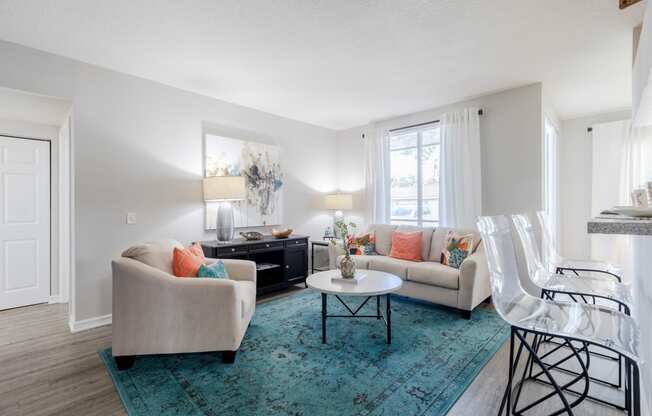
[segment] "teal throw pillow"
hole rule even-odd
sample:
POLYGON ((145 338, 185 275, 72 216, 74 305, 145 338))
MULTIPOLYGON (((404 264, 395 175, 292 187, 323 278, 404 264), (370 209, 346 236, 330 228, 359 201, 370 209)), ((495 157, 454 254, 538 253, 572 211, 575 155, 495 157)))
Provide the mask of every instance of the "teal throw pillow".
POLYGON ((221 260, 219 260, 209 265, 202 264, 198 271, 197 277, 202 278, 221 278, 228 279, 228 273, 225 268, 224 262, 221 260))

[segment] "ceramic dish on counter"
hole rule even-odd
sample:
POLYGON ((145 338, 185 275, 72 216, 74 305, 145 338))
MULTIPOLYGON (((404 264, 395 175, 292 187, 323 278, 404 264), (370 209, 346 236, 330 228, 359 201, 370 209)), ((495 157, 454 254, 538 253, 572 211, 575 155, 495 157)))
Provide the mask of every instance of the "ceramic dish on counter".
POLYGON ((613 211, 619 214, 632 217, 643 217, 645 218, 652 217, 652 207, 645 207, 623 206, 617 206, 613 208, 613 211))

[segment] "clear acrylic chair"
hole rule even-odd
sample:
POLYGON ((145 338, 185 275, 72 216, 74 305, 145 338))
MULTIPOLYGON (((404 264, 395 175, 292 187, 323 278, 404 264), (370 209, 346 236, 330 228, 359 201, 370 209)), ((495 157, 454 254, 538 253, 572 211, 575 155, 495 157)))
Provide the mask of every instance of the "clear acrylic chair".
POLYGON ((563 406, 551 415, 567 414, 574 415, 573 409, 586 398, 590 388, 588 369, 590 362, 589 346, 598 346, 625 357, 625 408, 629 414, 640 416, 640 397, 639 366, 642 361, 639 352, 639 328, 632 318, 616 310, 593 304, 563 302, 535 297, 529 294, 522 288, 517 263, 514 243, 512 239, 510 221, 506 216, 480 217, 477 224, 485 245, 490 275, 493 302, 498 313, 511 326, 510 353, 508 381, 499 414, 520 415, 538 405, 558 396, 563 406), (561 340, 572 353, 564 362, 574 359, 582 370, 580 374, 569 381, 558 382, 553 376, 552 370, 560 363, 544 364, 536 346, 545 338, 551 336, 561 340), (545 377, 554 390, 528 404, 519 407, 523 385, 527 380, 537 376, 545 377), (567 397, 574 387, 583 382, 581 394, 572 401, 567 397), (516 370, 524 356, 526 356, 520 380, 515 382, 516 370), (530 368, 536 366, 541 370, 534 376, 530 378, 530 368))
MULTIPOLYGON (((535 229, 527 214, 512 215, 512 219, 519 236, 525 257, 530 282, 541 290, 541 296, 550 300, 590 303, 596 304, 596 299, 601 299, 601 305, 614 308, 630 316, 633 300, 630 286, 616 281, 578 275, 562 275, 549 272, 543 264, 541 257, 535 229)), ((595 350, 589 351, 595 355, 615 362, 618 369, 617 382, 591 376, 590 380, 618 389, 622 388, 622 358, 619 354, 614 356, 595 350)), ((595 397, 587 396, 594 400, 624 410, 622 405, 595 397)), ((577 375, 578 373, 568 368, 561 367, 557 369, 577 375)), ((545 341, 558 345, 553 339, 545 341)))
POLYGON ((542 231, 543 246, 546 254, 546 258, 551 270, 559 274, 564 274, 568 272, 578 275, 583 272, 586 277, 589 272, 592 277, 602 277, 614 279, 621 283, 623 274, 623 267, 619 265, 601 261, 568 259, 560 255, 557 251, 553 240, 551 236, 551 223, 545 211, 538 211, 537 215, 542 231))
POLYGON ((549 272, 545 266, 541 257, 535 229, 527 214, 512 215, 512 220, 518 233, 525 256, 529 280, 542 290, 542 296, 552 300, 556 294, 565 294, 573 301, 578 301, 586 303, 596 303, 596 299, 603 299, 607 301, 602 303, 606 306, 614 306, 620 311, 630 315, 633 302, 630 285, 616 282, 612 279, 601 279, 594 276, 584 276, 580 274, 564 275, 549 272))

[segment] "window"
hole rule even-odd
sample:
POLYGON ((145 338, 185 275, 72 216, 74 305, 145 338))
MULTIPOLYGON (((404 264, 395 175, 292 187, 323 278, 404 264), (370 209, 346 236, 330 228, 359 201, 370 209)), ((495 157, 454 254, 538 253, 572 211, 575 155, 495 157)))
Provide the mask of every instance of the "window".
POLYGON ((422 226, 436 226, 439 221, 439 171, 440 149, 440 130, 437 122, 415 129, 396 131, 389 136, 390 158, 390 223, 395 224, 408 224, 422 226))

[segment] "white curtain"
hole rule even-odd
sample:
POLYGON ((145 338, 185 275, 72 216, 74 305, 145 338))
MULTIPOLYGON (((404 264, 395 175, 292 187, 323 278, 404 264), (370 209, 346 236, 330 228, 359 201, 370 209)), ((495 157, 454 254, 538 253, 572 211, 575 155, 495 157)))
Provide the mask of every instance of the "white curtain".
MULTIPOLYGON (((648 127, 634 128, 630 120, 623 120, 614 122, 597 124, 592 126, 592 185, 591 216, 598 216, 602 210, 609 209, 616 205, 632 205, 630 194, 633 189, 645 188, 645 183, 652 179, 652 128, 648 127)), ((626 262, 626 257, 629 249, 626 238, 591 234, 591 257, 596 260, 605 261, 622 264, 626 262)))
POLYGON ((632 123, 629 120, 624 122, 624 128, 626 132, 623 140, 621 153, 620 180, 620 187, 619 204, 626 205, 631 205, 630 193, 633 189, 642 188, 646 188, 646 182, 652 180, 652 127, 632 127, 632 123))
POLYGON ((365 166, 366 219, 372 223, 389 223, 390 201, 389 179, 390 175, 389 148, 389 131, 378 129, 376 134, 366 138, 364 142, 365 166))
MULTIPOLYGON (((623 201, 620 196, 621 157, 624 143, 629 131, 629 123, 625 120, 592 125, 592 137, 591 210, 590 217, 599 216, 601 211, 612 208, 613 206, 626 204, 627 200, 623 201)), ((624 259, 624 254, 627 248, 625 240, 617 236, 594 234, 590 234, 590 247, 591 259, 622 264, 624 259)))
POLYGON ((480 122, 477 108, 470 108, 460 111, 447 113, 442 116, 440 125, 441 133, 440 180, 439 206, 441 226, 475 229, 476 225, 476 220, 482 211, 480 127, 480 122))
POLYGON ((544 142, 545 158, 544 162, 545 176, 544 186, 545 188, 545 208, 549 221, 549 230, 551 242, 559 253, 560 227, 559 180, 559 136, 557 130, 550 120, 545 118, 545 138, 544 142))

